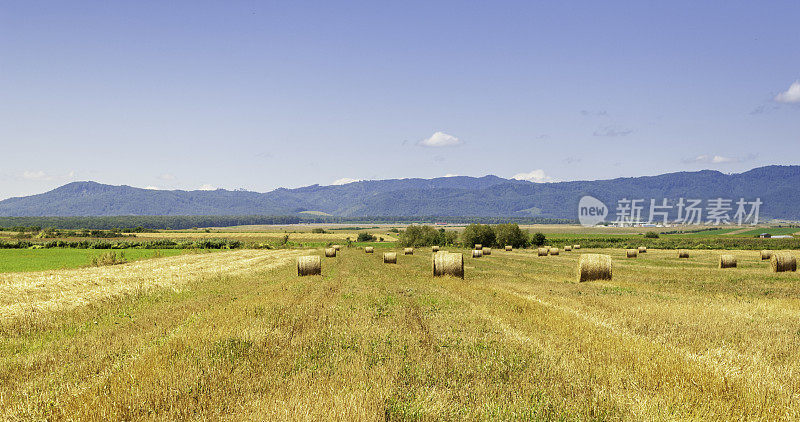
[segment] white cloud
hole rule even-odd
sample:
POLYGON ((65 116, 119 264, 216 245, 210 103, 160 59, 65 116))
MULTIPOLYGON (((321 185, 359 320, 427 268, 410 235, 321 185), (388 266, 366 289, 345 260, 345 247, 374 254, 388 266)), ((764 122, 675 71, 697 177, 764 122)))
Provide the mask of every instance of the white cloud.
POLYGON ((456 174, 449 173, 443 176, 444 177, 457 177, 460 175, 456 174))
POLYGON ((161 188, 156 186, 146 186, 145 189, 152 190, 161 190, 161 188))
POLYGON ((463 143, 460 139, 456 137, 440 131, 435 133, 430 137, 419 142, 418 145, 426 147, 442 147, 455 146, 463 144, 463 143))
POLYGON ((54 178, 43 171, 29 171, 25 170, 22 175, 22 178, 26 180, 39 181, 48 181, 54 178))
POLYGON ((158 179, 167 181, 171 181, 176 179, 176 177, 172 174, 168 173, 164 173, 160 175, 159 174, 158 179))
POLYGON ((791 85, 787 91, 778 94, 774 99, 775 101, 783 103, 800 103, 800 80, 798 80, 791 84, 791 85))
POLYGON ((758 157, 754 154, 750 154, 746 156, 742 157, 734 157, 718 155, 708 154, 704 154, 693 157, 695 158, 684 159, 683 162, 689 164, 717 164, 740 163, 752 160, 758 157))
POLYGON ((543 169, 537 169, 527 173, 519 173, 513 176, 512 179, 519 180, 523 180, 532 182, 537 183, 556 182, 557 180, 553 178, 546 175, 543 169))
POLYGON ((344 177, 346 178, 341 178, 336 180, 331 184, 333 185, 342 185, 361 181, 363 179, 358 179, 348 178, 344 177))
POLYGON ((207 191, 216 190, 216 187, 213 186, 209 184, 203 184, 197 189, 207 191))

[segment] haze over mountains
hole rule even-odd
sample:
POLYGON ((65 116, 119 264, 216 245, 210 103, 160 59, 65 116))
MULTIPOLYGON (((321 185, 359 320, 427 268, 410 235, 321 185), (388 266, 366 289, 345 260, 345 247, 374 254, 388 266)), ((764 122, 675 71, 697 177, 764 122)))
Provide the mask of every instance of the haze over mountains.
POLYGON ((601 200, 613 210, 618 199, 661 199, 695 198, 705 200, 719 197, 736 200, 741 198, 762 200, 761 217, 800 220, 800 166, 767 166, 736 174, 726 174, 709 170, 607 180, 548 183, 534 183, 491 176, 477 178, 464 176, 429 179, 398 179, 355 182, 343 185, 323 186, 315 185, 294 189, 279 189, 264 193, 218 189, 213 191, 154 190, 123 186, 106 185, 94 182, 74 182, 45 193, 0 201, 0 216, 100 216, 123 215, 296 215, 302 212, 317 212, 346 217, 363 216, 484 216, 577 218, 577 203, 582 196, 591 195, 601 200))

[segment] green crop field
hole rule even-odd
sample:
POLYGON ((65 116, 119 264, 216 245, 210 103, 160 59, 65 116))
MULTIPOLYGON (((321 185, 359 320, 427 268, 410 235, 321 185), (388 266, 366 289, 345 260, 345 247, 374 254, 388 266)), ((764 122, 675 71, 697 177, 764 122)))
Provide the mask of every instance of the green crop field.
POLYGON ((0 410, 3 419, 102 420, 158 419, 303 420, 797 420, 800 362, 800 280, 797 273, 773 273, 756 251, 725 251, 738 257, 738 268, 718 270, 719 251, 691 251, 690 259, 677 259, 675 250, 653 250, 627 260, 622 249, 585 250, 538 258, 532 250, 496 251, 489 257, 465 260, 466 279, 432 276, 430 250, 419 248, 410 256, 400 254, 397 265, 382 264, 380 252, 368 255, 358 248, 344 248, 336 258, 322 258, 322 276, 297 277, 293 262, 300 254, 321 254, 321 250, 247 250, 178 256, 101 268, 64 270, 56 283, 47 277, 5 278, 0 285, 0 410), (591 251, 613 256, 613 280, 575 283, 578 256, 591 251))
MULTIPOLYGON (((91 258, 108 251, 107 250, 87 249, 52 248, 50 249, 0 249, 0 273, 13 272, 49 270, 75 268, 91 265, 91 258)), ((171 256, 181 254, 183 250, 171 249, 147 250, 143 249, 128 249, 124 250, 116 250, 117 254, 124 253, 125 259, 129 261, 151 258, 155 256, 171 256)))

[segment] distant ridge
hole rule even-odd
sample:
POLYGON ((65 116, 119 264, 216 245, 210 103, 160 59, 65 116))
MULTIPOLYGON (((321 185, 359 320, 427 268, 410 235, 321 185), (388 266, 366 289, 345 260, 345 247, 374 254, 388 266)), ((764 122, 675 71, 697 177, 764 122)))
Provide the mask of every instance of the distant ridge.
POLYGON ((428 179, 397 179, 355 182, 343 185, 320 186, 315 185, 294 189, 281 188, 267 193, 218 189, 213 191, 154 190, 123 186, 106 185, 91 181, 70 183, 45 193, 0 201, 0 216, 103 216, 126 215, 292 215, 325 213, 334 216, 435 216, 538 217, 575 219, 578 200, 585 195, 591 195, 613 207, 620 198, 660 199, 695 198, 707 199, 719 197, 731 199, 760 197, 763 203, 761 217, 800 220, 800 166, 766 166, 734 175, 711 170, 672 173, 655 176, 623 178, 609 180, 538 183, 501 178, 496 176, 472 177, 463 176, 428 179))

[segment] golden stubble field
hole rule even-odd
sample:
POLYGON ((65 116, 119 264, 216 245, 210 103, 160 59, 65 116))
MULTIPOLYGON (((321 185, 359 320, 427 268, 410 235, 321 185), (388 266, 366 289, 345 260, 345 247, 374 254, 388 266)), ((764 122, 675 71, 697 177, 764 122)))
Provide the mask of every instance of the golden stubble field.
MULTIPOLYGON (((574 284, 578 252, 562 252, 561 256, 536 257, 534 251, 494 252, 492 256, 466 260, 466 280, 432 277, 428 249, 398 257, 398 265, 383 265, 380 255, 347 248, 337 258, 323 258, 323 276, 297 278, 294 265, 271 265, 279 256, 252 263, 247 270, 229 273, 211 270, 176 287, 121 293, 57 312, 44 309, 3 320, 0 341, 0 409, 8 419, 187 419, 191 418, 289 420, 517 419, 610 420, 797 420, 800 416, 800 311, 799 278, 797 273, 773 274, 755 251, 736 251, 740 268, 717 270, 718 251, 692 251, 691 259, 677 260, 675 251, 649 251, 635 259, 624 259, 624 250, 580 251, 610 253, 614 259, 614 281, 574 284)), ((159 258, 147 263, 167 262, 173 258, 159 258)))

